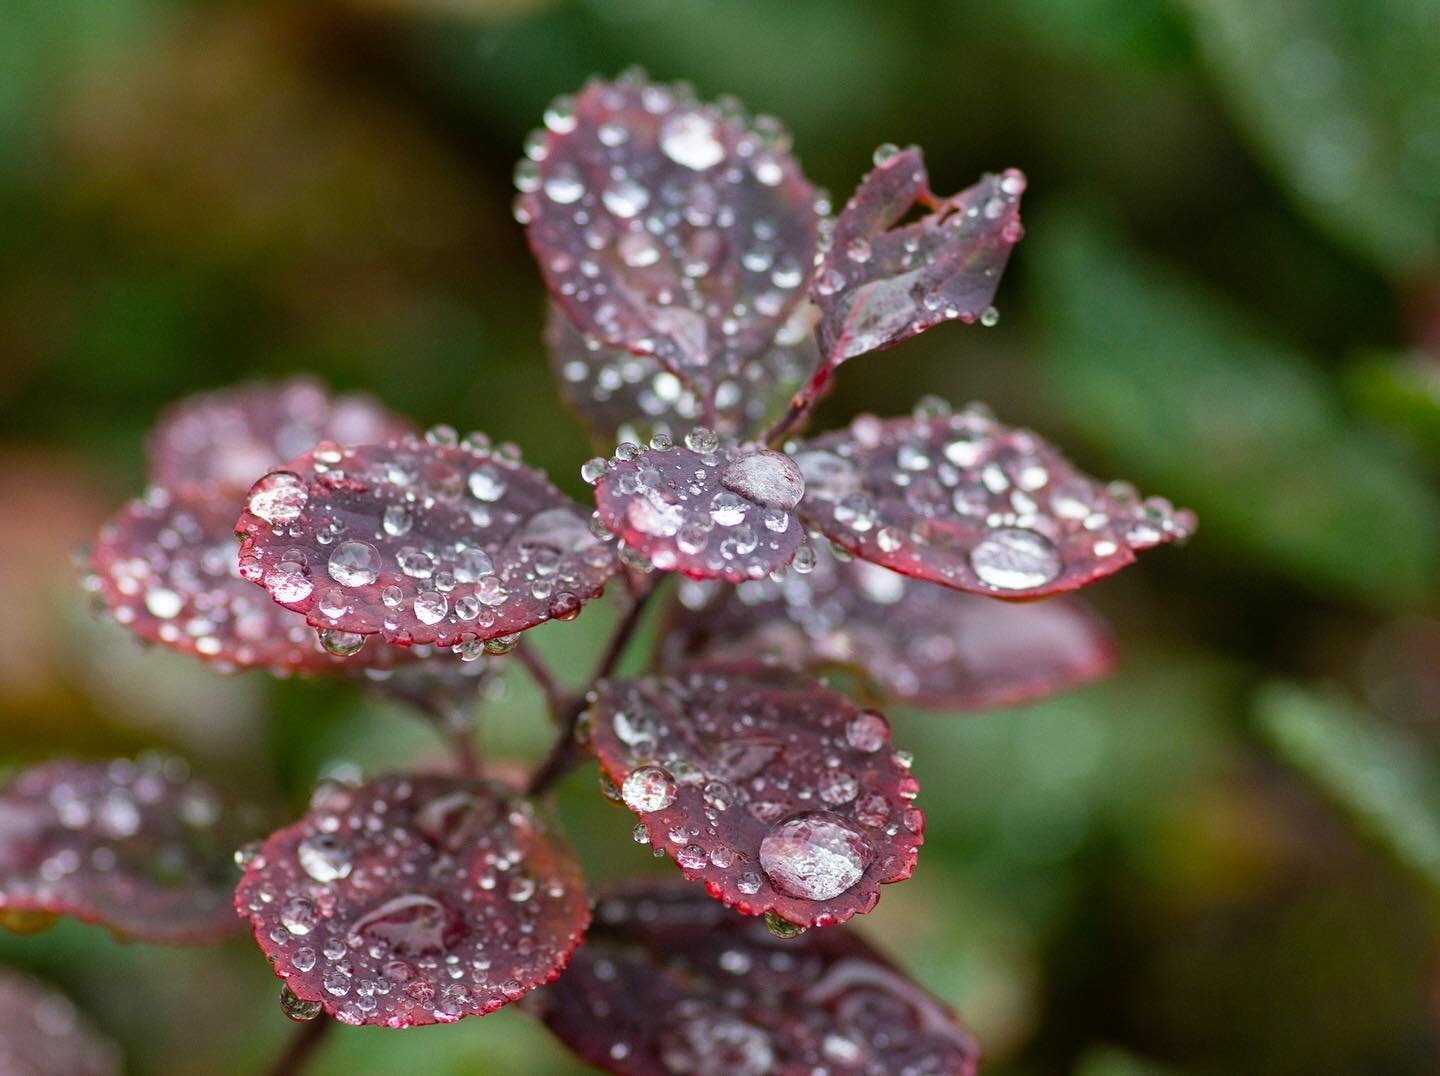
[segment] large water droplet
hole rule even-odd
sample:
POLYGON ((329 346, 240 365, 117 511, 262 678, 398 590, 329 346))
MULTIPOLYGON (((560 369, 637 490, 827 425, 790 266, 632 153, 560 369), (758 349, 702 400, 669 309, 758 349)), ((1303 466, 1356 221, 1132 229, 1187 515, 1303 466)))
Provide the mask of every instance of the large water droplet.
POLYGON ((297 520, 308 502, 308 492, 302 479, 292 472, 279 471, 270 473, 255 483, 249 494, 248 507, 253 514, 273 525, 283 525, 297 520))
POLYGON ((839 817, 829 812, 819 811, 794 816, 776 825, 761 842, 759 853, 761 867, 775 888, 788 895, 811 900, 826 900, 846 892, 858 882, 873 858, 873 850, 861 832, 839 817))
POLYGON ((375 582, 381 568, 381 558, 376 548, 368 543, 360 541, 346 541, 337 545, 331 553, 327 565, 330 576, 342 585, 349 587, 366 586, 375 582))
POLYGON ((351 931, 368 942, 383 944, 396 956, 410 958, 436 955, 445 952, 463 926, 459 917, 437 899, 424 894, 413 893, 391 898, 355 921, 351 931))
POLYGON ((659 138, 661 149, 673 162, 697 171, 708 169, 725 158, 725 148, 720 138, 718 125, 715 120, 701 112, 683 112, 670 116, 662 126, 659 138))
POLYGON ((757 504, 791 510, 798 504, 805 492, 805 480, 800 469, 790 457, 782 453, 768 450, 761 450, 732 461, 720 475, 720 484, 757 504))
POLYGON ((1033 589, 1051 582, 1060 574, 1062 563, 1059 551, 1049 539, 1036 532, 1019 528, 1001 528, 991 532, 971 550, 970 557, 972 569, 981 581, 995 588, 1009 590, 1033 589))
POLYGON ((334 836, 327 834, 316 834, 302 840, 297 847, 297 859, 307 875, 318 882, 327 883, 348 877, 352 867, 349 851, 334 836))
POLYGON ((658 766, 645 766, 632 771, 625 780, 622 789, 622 797, 626 805, 636 812, 649 813, 665 809, 673 803, 677 789, 675 780, 667 770, 658 766))

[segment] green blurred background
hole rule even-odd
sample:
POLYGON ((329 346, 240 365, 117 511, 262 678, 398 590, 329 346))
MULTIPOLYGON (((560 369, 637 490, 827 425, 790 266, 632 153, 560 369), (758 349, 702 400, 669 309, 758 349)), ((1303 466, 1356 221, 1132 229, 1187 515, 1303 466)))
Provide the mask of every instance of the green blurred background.
MULTIPOLYGON (((165 402, 246 377, 309 371, 418 417, 515 439, 573 493, 589 446, 556 400, 540 342, 543 290, 510 211, 512 162, 549 97, 633 62, 785 119, 809 175, 843 200, 881 141, 922 143, 939 190, 1011 164, 1028 172, 1027 231, 999 297, 999 326, 939 329, 877 360, 849 363, 820 421, 905 410, 924 392, 988 401, 1003 418, 1043 429, 1097 474, 1128 477, 1199 511, 1203 526, 1187 550, 1160 552, 1090 592, 1121 635, 1126 661, 1112 681, 1019 711, 964 717, 895 713, 896 742, 914 749, 930 826, 916 879, 891 889, 861 927, 901 955, 927 987, 962 1008, 1001 1074, 1414 1074, 1440 1072, 1440 556, 1440 1, 1423 0, 322 0, 289 4, 163 0, 5 0, 0 61, 0 770, 51 754, 173 748, 234 792, 297 812, 316 776, 340 764, 376 769, 438 750, 422 725, 336 685, 217 677, 174 655, 136 650, 117 628, 92 622, 75 580, 72 553, 143 480, 142 434, 165 402)), ((188 951, 120 944, 98 929, 65 924, 44 935, 0 938, 0 960, 52 979, 126 1049, 133 1072, 253 1072, 289 1034, 266 963, 248 942, 188 951)), ((565 1073, 575 1066, 527 1017, 511 1012, 407 1033, 339 1028, 314 1072, 565 1073)), ((563 789, 565 822, 595 878, 657 869, 581 771, 563 789)), ((534 690, 514 675, 490 708, 484 743, 495 757, 535 757, 548 734, 534 690)), ((537 638, 565 668, 584 667, 614 613, 600 607, 537 638)))

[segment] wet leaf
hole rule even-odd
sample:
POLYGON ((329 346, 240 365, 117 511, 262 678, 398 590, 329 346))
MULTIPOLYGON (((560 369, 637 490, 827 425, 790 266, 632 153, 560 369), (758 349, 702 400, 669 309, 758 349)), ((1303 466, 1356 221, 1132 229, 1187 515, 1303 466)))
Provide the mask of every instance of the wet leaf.
POLYGON ((971 1076, 978 1071, 980 1048, 949 1008, 919 987, 882 954, 845 927, 811 932, 795 940, 777 940, 757 921, 736 916, 683 885, 646 882, 617 889, 598 903, 593 928, 563 977, 534 996, 545 1024, 585 1061, 611 1073, 639 1076, 678 1072, 738 1076, 778 1073, 929 1073, 971 1076))
POLYGON ((400 645, 435 643, 444 646, 510 635, 551 619, 573 619, 585 602, 599 595, 617 567, 612 549, 592 536, 585 514, 539 472, 522 464, 512 447, 493 448, 478 435, 459 444, 408 438, 385 445, 342 447, 328 442, 255 483, 235 528, 242 537, 239 559, 241 576, 265 588, 280 605, 304 614, 314 627, 367 635, 376 633, 400 645))
POLYGON ((919 787, 903 758, 892 749, 888 721, 800 673, 752 661, 695 664, 666 676, 608 682, 591 710, 590 736, 603 770, 620 791, 624 803, 642 819, 649 844, 666 852, 691 881, 703 881, 710 895, 752 916, 770 912, 799 926, 825 926, 870 911, 879 899, 879 885, 909 878, 923 837, 923 814, 912 804, 919 787))
MULTIPOLYGON (((610 445, 623 440, 646 440, 656 432, 677 436, 706 421, 702 397, 654 358, 607 346, 577 330, 558 306, 551 304, 545 336, 555 374, 564 397, 591 432, 598 444, 610 445)), ((819 360, 812 330, 815 308, 808 303, 797 308, 768 349, 744 364, 735 376, 722 379, 715 386, 714 430, 729 439, 758 435, 769 419, 774 418, 819 360)))
POLYGON ((235 908, 250 920, 257 941, 297 999, 320 1003, 326 1012, 345 1023, 399 1028, 448 1022, 493 1011, 558 975, 585 931, 590 915, 579 866, 565 842, 528 802, 497 784, 439 776, 386 775, 359 787, 322 786, 305 817, 271 835, 251 858, 235 894, 235 908))
POLYGON ((0 970, 0 1071, 15 1076, 117 1076, 123 1071, 123 1061, 119 1049, 85 1020, 68 998, 38 981, 8 970, 0 970))
POLYGON ((201 658, 220 671, 260 667, 278 671, 314 672, 350 668, 387 668, 407 657, 403 650, 380 643, 361 647, 363 637, 328 636, 336 652, 328 652, 305 619, 279 606, 238 575, 234 519, 245 499, 244 488, 186 484, 173 490, 153 487, 145 498, 132 501, 102 529, 89 554, 86 583, 112 618, 140 639, 201 658))
POLYGON ((0 922, 23 923, 30 918, 63 915, 106 926, 119 935, 147 941, 180 943, 209 940, 238 932, 229 903, 235 875, 233 854, 244 834, 208 785, 188 777, 183 762, 147 756, 137 761, 86 762, 59 759, 20 772, 0 792, 0 922))
POLYGON ((700 391, 739 374, 747 362, 768 348, 793 308, 803 297, 817 243, 818 223, 814 191, 788 152, 788 137, 774 120, 744 117, 735 105, 704 105, 686 88, 632 80, 590 83, 574 98, 557 99, 546 112, 547 129, 531 137, 528 157, 517 169, 521 215, 550 292, 581 331, 615 347, 653 356, 700 391))
POLYGON ((1024 235, 1018 209, 1026 178, 1015 169, 984 177, 979 183, 946 199, 932 193, 919 148, 900 151, 884 146, 876 155, 877 163, 836 220, 830 244, 811 288, 822 315, 818 330, 821 351, 833 365, 857 355, 888 347, 948 320, 976 321, 992 302, 1012 246, 1024 235), (913 223, 899 223, 917 207, 925 214, 913 223))
POLYGON ((299 377, 277 382, 256 382, 185 398, 165 411, 152 432, 148 448, 152 481, 165 486, 209 482, 245 488, 266 472, 308 451, 322 440, 353 444, 382 443, 415 431, 414 424, 387 411, 375 399, 362 394, 333 395, 315 379, 299 377))
POLYGON ((685 445, 672 445, 668 437, 652 442, 650 449, 623 442, 596 480, 596 505, 601 522, 659 570, 678 571, 696 578, 721 578, 732 581, 763 576, 791 561, 804 541, 804 531, 794 513, 805 489, 801 473, 789 456, 754 445, 721 445, 712 431, 698 427, 687 433, 685 445))
POLYGON ((1105 676, 1116 658, 1114 641, 1104 622, 1084 604, 1067 597, 1032 603, 1002 602, 914 579, 865 561, 839 562, 823 543, 809 574, 790 573, 781 580, 751 580, 732 587, 699 582, 687 583, 665 639, 670 662, 683 657, 728 658, 767 655, 814 671, 839 665, 859 669, 877 693, 893 701, 949 712, 983 710, 1034 701, 1105 676))
POLYGON ((1014 599, 1042 597, 1082 587, 1133 562, 1136 551, 1188 537, 1195 527, 1195 517, 1159 498, 1142 499, 1124 483, 1103 484, 1079 471, 1033 432, 1002 425, 977 405, 956 413, 927 404, 914 417, 885 420, 863 414, 848 427, 804 443, 795 458, 806 478, 806 497, 800 508, 805 522, 854 555, 914 577, 981 594, 1014 599))

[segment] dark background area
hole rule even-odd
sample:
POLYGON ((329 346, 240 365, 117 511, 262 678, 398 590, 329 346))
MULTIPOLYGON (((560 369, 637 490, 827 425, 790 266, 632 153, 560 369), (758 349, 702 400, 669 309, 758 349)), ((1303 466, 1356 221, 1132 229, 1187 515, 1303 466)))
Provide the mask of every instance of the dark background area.
MULTIPOLYGON (((171 748, 234 792, 299 808, 317 776, 345 764, 373 770, 437 750, 423 726, 337 685, 216 677, 178 656, 136 650, 118 628, 93 621, 76 581, 72 554, 144 480, 143 433, 170 399, 243 379, 308 371, 417 417, 515 440, 573 494, 590 446, 558 401, 540 341, 544 290, 510 210, 512 164, 550 97, 634 63, 784 119, 808 174, 842 202, 881 142, 920 143, 942 192, 1011 164, 1027 172, 1026 233, 999 294, 997 327, 947 327, 846 368, 818 423, 907 411, 923 393, 986 401, 1008 422, 1035 425, 1096 474, 1127 478, 1199 511, 1201 531, 1187 549, 1160 551, 1089 593, 1115 626, 1126 656, 1112 680, 1032 707, 974 717, 895 713, 896 742, 913 749, 929 826, 918 872, 861 924, 974 1026, 1000 1074, 1428 1073, 1440 1070, 1440 633, 1436 597, 1440 511, 1440 5, 1431 0, 889 0, 327 0, 301 4, 143 0, 10 0, 0 35, 0 773, 43 756, 171 748)), ((0 961, 52 979, 125 1048, 134 1072, 253 1071, 288 1034, 264 960, 248 941, 197 951, 121 945, 99 929, 65 923, 44 935, 0 937, 0 961)), ((573 1063, 520 1011, 407 1033, 338 1029, 314 1072, 563 1072, 573 1063)), ((595 798, 588 770, 566 782, 565 825, 596 878, 659 869, 629 841, 629 818, 595 798)), ((535 692, 517 675, 493 704, 484 735, 492 755, 533 759, 548 735, 535 692)), ((537 633, 558 661, 584 662, 610 621, 603 607, 537 633)))

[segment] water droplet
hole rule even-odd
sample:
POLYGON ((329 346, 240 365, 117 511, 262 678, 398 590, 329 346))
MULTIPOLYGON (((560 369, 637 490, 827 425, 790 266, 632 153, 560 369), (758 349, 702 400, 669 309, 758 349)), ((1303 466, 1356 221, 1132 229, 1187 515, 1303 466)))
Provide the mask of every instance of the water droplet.
POLYGON ((901 151, 898 146, 892 143, 881 143, 875 150, 872 156, 873 164, 878 167, 884 165, 889 161, 898 156, 901 151))
POLYGON ((488 465, 479 467, 469 475, 468 484, 470 491, 475 498, 484 502, 496 502, 503 496, 507 488, 507 482, 504 476, 494 467, 488 465))
POLYGON ((622 797, 626 805, 632 810, 643 813, 649 813, 665 809, 673 803, 677 792, 676 782, 668 771, 658 766, 643 766, 633 771, 626 777, 622 789, 622 797))
POLYGON ((863 753, 873 753, 881 749, 889 738, 889 725, 884 716, 874 710, 862 710, 852 717, 846 726, 846 739, 851 747, 863 753))
POLYGON ((297 845, 297 858, 301 867, 309 877, 318 882, 328 883, 345 878, 350 874, 352 867, 349 851, 331 834, 315 834, 304 839, 297 845))
POLYGON ((298 519, 308 503, 308 492, 302 479, 292 472, 278 471, 263 476, 251 489, 247 503, 250 511, 263 520, 274 525, 288 524, 298 519))
POLYGON ((351 587, 366 586, 375 582, 378 577, 381 565, 380 555, 374 546, 362 541, 346 541, 337 545, 331 553, 327 563, 328 571, 332 579, 344 586, 351 587))
POLYGON ((333 629, 323 629, 318 632, 319 640, 326 651, 336 657, 349 657, 359 652, 364 647, 367 637, 363 634, 333 629))
POLYGON ((382 519, 382 527, 386 534, 395 537, 404 535, 411 529, 413 521, 411 512, 404 505, 390 505, 385 509, 382 519))
POLYGON ((422 591, 417 594, 413 602, 413 610, 416 618, 425 624, 434 624, 443 619, 448 611, 448 598, 439 591, 422 591))
POLYGON ((662 152, 674 162, 693 170, 700 171, 718 164, 725 156, 725 148, 720 138, 717 122, 702 111, 679 112, 668 118, 662 126, 659 139, 662 152))
POLYGON ((977 577, 983 582, 998 589, 1022 590, 1040 587, 1054 580, 1060 573, 1063 564, 1059 551, 1049 539, 1037 532, 1019 528, 1001 528, 992 531, 970 551, 970 563, 977 577))
POLYGON ((154 587, 146 591, 145 598, 145 604, 148 611, 154 616, 161 619, 171 619, 178 615, 183 607, 183 600, 180 594, 173 590, 163 587, 154 587))
POLYGON ((309 1001, 300 999, 290 989, 287 984, 281 987, 280 1000, 281 1012, 288 1018, 294 1021, 303 1022, 314 1020, 321 1014, 323 1007, 319 1001, 309 1001))
POLYGON ((821 811, 794 816, 776 825, 762 841, 759 850, 760 865, 775 888, 788 895, 811 900, 827 900, 846 892, 858 882, 873 858, 873 850, 863 834, 837 815, 821 811))
POLYGON ((805 490, 805 479, 795 461, 783 453, 767 450, 761 450, 736 458, 726 466, 719 479, 722 485, 756 504, 790 510, 800 502, 805 490))

